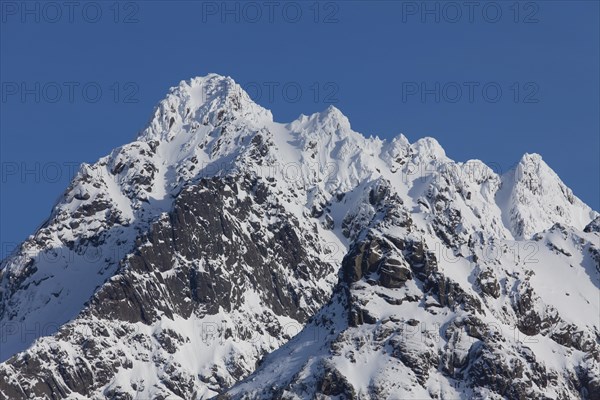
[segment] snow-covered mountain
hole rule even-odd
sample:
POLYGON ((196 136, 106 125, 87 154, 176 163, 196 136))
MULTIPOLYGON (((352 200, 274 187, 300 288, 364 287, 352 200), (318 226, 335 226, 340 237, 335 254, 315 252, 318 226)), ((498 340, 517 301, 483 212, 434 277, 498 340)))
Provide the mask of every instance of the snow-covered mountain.
POLYGON ((285 124, 274 122, 271 112, 254 103, 233 79, 213 74, 179 83, 157 107, 146 129, 133 142, 116 149, 93 165, 83 165, 43 226, 0 266, 0 399, 109 399, 303 398, 412 399, 501 398, 600 399, 600 216, 578 199, 538 155, 526 154, 514 169, 500 176, 479 160, 452 162, 434 138, 423 138, 411 144, 402 134, 390 142, 354 133, 347 118, 335 107, 285 124))

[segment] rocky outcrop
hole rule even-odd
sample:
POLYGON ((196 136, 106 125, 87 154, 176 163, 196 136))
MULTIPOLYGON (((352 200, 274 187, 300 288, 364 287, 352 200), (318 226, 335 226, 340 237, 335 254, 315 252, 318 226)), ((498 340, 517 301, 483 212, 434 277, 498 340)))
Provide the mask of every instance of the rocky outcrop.
POLYGON ((584 231, 589 233, 592 232, 600 232, 600 216, 598 216, 587 225, 585 226, 584 231))

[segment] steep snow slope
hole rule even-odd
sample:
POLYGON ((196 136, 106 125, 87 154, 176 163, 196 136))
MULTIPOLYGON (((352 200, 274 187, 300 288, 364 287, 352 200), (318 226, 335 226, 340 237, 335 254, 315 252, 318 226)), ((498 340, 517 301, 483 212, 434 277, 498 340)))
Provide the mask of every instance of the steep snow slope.
MULTIPOLYGON (((442 300, 447 286, 480 302, 471 315, 487 327, 495 324, 557 343, 557 355, 545 359, 558 372, 556 389, 575 393, 567 375, 577 368, 593 372, 599 322, 584 316, 598 315, 598 233, 582 228, 598 215, 574 196, 538 155, 526 155, 515 170, 500 177, 480 161, 453 162, 432 137, 411 143, 402 135, 389 142, 354 133, 347 118, 334 107, 286 124, 274 122, 271 113, 253 102, 232 79, 213 74, 179 83, 157 107, 148 125, 132 143, 120 147, 93 165, 83 165, 44 226, 27 240, 15 254, 3 261, 0 271, 0 321, 2 329, 0 392, 9 398, 27 398, 31 393, 41 398, 205 398, 218 394, 253 371, 257 362, 297 333, 315 313, 334 327, 327 337, 340 341, 336 335, 370 334, 389 315, 412 315, 414 319, 443 324, 463 317, 442 300), (414 272, 414 262, 399 253, 381 274, 384 293, 360 271, 344 276, 351 255, 389 228, 391 236, 433 253, 436 261, 435 281, 414 272), (583 332, 566 344, 548 326, 556 321, 560 314, 561 336, 583 332), (425 319, 435 307, 427 302, 438 302, 444 312, 430 321, 425 319), (355 311, 353 296, 363 300, 370 312, 355 311), (565 288, 566 298, 557 296, 556 287, 565 288), (550 321, 537 331, 536 324, 550 317, 550 321), (413 301, 395 305, 405 295, 413 301), (580 352, 567 356, 570 347, 580 352)), ((302 355, 293 360, 300 375, 291 380, 292 368, 271 377, 273 387, 319 378, 320 371, 334 371, 364 393, 376 382, 400 381, 410 375, 411 366, 392 355, 389 345, 369 343, 364 358, 380 364, 383 372, 357 376, 352 360, 342 353, 346 368, 333 361, 329 340, 305 342, 306 332, 284 347, 300 346, 302 355), (391 359, 397 368, 385 369, 391 359), (323 359, 333 368, 322 369, 323 359)), ((431 370, 432 381, 417 380, 419 388, 389 392, 395 395, 426 396, 445 393, 472 395, 475 386, 498 393, 488 381, 471 381, 470 368, 459 375, 437 368, 432 362, 419 368, 431 370)), ((234 395, 262 393, 261 379, 235 387, 234 395)), ((519 342, 485 344, 502 355, 517 348, 519 342)), ((450 346, 441 338, 425 346, 431 351, 450 346)), ((258 374, 279 363, 276 351, 258 374)))

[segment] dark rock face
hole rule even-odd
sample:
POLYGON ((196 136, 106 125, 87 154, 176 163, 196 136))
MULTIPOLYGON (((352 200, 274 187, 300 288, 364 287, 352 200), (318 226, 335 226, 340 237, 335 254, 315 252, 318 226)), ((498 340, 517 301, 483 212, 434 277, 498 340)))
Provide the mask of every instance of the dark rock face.
POLYGON ((388 258, 383 264, 380 268, 380 282, 382 286, 389 288, 401 288, 407 280, 412 279, 412 273, 410 269, 405 267, 401 264, 399 260, 392 258, 388 258))
POLYGON ((523 376, 523 363, 518 359, 507 359, 504 355, 497 351, 497 347, 484 344, 477 349, 472 356, 473 360, 470 373, 474 383, 478 386, 486 387, 499 394, 511 399, 527 399, 527 385, 518 382, 523 376))
MULTIPOLYGON (((388 288, 401 288, 406 281, 414 278, 411 269, 413 263, 418 270, 425 264, 424 255, 418 249, 414 249, 410 246, 418 246, 411 242, 407 244, 405 240, 391 236, 381 236, 374 232, 367 234, 366 239, 354 244, 342 261, 342 278, 348 285, 360 280, 364 277, 388 288)), ((369 191, 369 200, 371 204, 378 205, 378 211, 384 214, 386 219, 394 220, 400 226, 410 228, 411 221, 407 214, 401 212, 402 208, 396 208, 394 204, 401 205, 398 199, 389 195, 389 189, 384 185, 377 185, 369 191), (388 200, 387 204, 384 199, 388 200)))
POLYGON ((324 367, 324 371, 318 385, 319 392, 327 396, 339 396, 350 399, 356 398, 356 394, 352 386, 345 377, 345 376, 335 369, 335 367, 326 364, 324 367))
POLYGON ((371 205, 376 205, 381 204, 382 200, 387 196, 389 195, 389 189, 387 186, 383 185, 378 185, 376 186, 370 190, 369 195, 369 201, 371 205))
MULTIPOLYGON (((481 302, 476 298, 468 294, 456 283, 438 273, 436 255, 428 250, 423 242, 407 241, 389 236, 385 238, 375 237, 359 243, 353 247, 343 260, 342 267, 342 273, 346 284, 351 284, 364 278, 368 281, 390 289, 402 288, 407 281, 416 277, 427 291, 438 298, 439 304, 443 307, 447 306, 454 310, 460 308, 482 312, 481 302)), ((368 315, 363 311, 355 310, 350 313, 353 326, 362 323, 368 315)), ((372 323, 376 323, 371 317, 372 323)))
POLYGON ((584 232, 589 232, 587 233, 594 232, 600 232, 600 216, 598 216, 592 221, 584 228, 584 232))
POLYGON ((304 321, 310 311, 299 306, 300 292, 286 284, 290 275, 297 279, 304 279, 305 271, 311 271, 317 278, 331 272, 314 260, 308 253, 309 249, 302 245, 298 232, 299 228, 293 217, 281 218, 280 222, 268 227, 273 236, 268 243, 262 235, 262 227, 256 223, 249 235, 244 232, 239 223, 260 216, 259 212, 283 213, 281 206, 268 203, 264 192, 267 188, 255 182, 244 181, 244 189, 255 193, 255 203, 249 196, 233 206, 226 206, 226 202, 237 196, 236 181, 209 180, 183 191, 176 201, 172 213, 155 224, 136 252, 127 260, 128 266, 121 280, 101 289, 91 302, 104 315, 130 322, 152 323, 160 315, 171 316, 174 312, 185 318, 201 308, 205 314, 215 314, 220 306, 228 312, 240 306, 244 296, 239 287, 246 283, 255 288, 260 288, 266 304, 276 313, 304 321), (163 278, 160 274, 172 270, 177 263, 177 256, 186 260, 220 260, 206 262, 202 271, 192 265, 180 265, 175 274, 163 278), (137 280, 137 276, 151 274, 156 277, 156 281, 143 285, 137 280), (235 281, 223 274, 224 270, 235 277, 235 281), (271 250, 277 255, 269 260, 271 250))
MULTIPOLYGON (((212 385, 213 390, 219 391, 232 383, 219 372, 204 377, 205 383, 182 373, 180 366, 169 363, 167 357, 189 342, 190 338, 167 328, 151 336, 131 330, 135 324, 151 325, 163 319, 203 317, 217 314, 221 310, 231 312, 242 307, 248 289, 260 294, 260 303, 273 313, 253 322, 260 329, 266 329, 272 336, 283 337, 285 333, 273 317, 279 314, 303 323, 327 300, 328 294, 313 284, 333 273, 332 266, 323 262, 316 256, 322 252, 312 233, 301 230, 298 222, 270 197, 269 186, 249 176, 203 180, 181 192, 174 204, 173 210, 154 223, 148 233, 138 239, 136 251, 122 260, 120 270, 98 290, 77 320, 87 326, 89 335, 83 335, 71 325, 62 326, 56 340, 74 343, 81 356, 73 360, 63 352, 48 352, 43 349, 28 352, 23 356, 9 360, 7 364, 13 372, 10 380, 6 369, 0 370, 0 392, 12 399, 28 398, 29 394, 55 399, 67 398, 71 392, 86 396, 113 380, 120 369, 132 368, 134 359, 119 350, 113 352, 109 349, 122 337, 131 339, 138 346, 160 349, 165 358, 155 360, 156 365, 166 367, 164 383, 170 393, 188 399, 198 385, 212 385), (262 215, 279 215, 276 222, 264 224, 262 215), (242 198, 238 195, 241 190, 248 194, 242 198), (109 321, 118 328, 106 326, 109 321)), ((250 372, 244 361, 231 360, 226 374, 238 380, 250 372)), ((114 387, 104 395, 108 398, 129 398, 126 392, 114 387)), ((222 334, 224 338, 232 336, 234 332, 227 331, 222 334)))
POLYGON ((500 297, 500 286, 492 270, 487 269, 480 272, 477 276, 477 282, 480 288, 483 293, 496 299, 500 297))
POLYGON ((534 306, 535 302, 535 295, 531 287, 526 283, 520 285, 520 290, 514 299, 513 306, 518 316, 520 316, 519 321, 519 330, 528 335, 537 335, 542 329, 541 323, 543 317, 537 313, 534 306))

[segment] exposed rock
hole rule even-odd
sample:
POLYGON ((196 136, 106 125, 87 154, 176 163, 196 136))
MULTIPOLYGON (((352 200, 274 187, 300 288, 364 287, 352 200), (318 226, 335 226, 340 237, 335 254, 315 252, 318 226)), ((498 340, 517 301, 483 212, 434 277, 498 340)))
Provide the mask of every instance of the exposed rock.
POLYGON ((584 227, 584 232, 600 232, 600 216, 598 216, 593 220, 590 223, 584 227))

